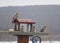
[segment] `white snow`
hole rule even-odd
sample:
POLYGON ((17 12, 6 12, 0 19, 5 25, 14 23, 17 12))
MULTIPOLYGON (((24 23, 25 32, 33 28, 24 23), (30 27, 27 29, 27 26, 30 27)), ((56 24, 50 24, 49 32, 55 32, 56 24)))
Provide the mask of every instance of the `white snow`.
MULTIPOLYGON (((42 43, 60 43, 60 41, 42 41, 42 43)), ((7 41, 9 42, 5 41, 0 41, 0 43, 17 43, 17 41, 7 41)), ((32 43, 32 41, 29 41, 29 43, 32 43)), ((38 43, 39 43, 39 42, 38 41, 38 43)))

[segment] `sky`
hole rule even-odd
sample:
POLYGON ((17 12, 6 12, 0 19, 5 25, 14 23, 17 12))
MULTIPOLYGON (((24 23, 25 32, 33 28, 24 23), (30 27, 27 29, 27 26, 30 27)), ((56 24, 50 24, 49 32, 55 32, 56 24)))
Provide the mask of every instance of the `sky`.
POLYGON ((20 6, 33 5, 57 5, 55 4, 59 5, 60 4, 60 0, 0 0, 0 7, 5 6, 20 6))

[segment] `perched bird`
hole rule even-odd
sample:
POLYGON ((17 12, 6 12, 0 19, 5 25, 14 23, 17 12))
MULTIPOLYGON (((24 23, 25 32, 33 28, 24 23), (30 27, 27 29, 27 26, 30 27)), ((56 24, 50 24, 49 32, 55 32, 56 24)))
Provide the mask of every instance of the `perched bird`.
POLYGON ((13 20, 16 20, 18 18, 18 14, 17 12, 15 16, 14 14, 13 20))
POLYGON ((40 32, 44 32, 44 31, 46 27, 45 25, 40 31, 40 32))
POLYGON ((18 13, 15 14, 17 15, 14 15, 12 19, 12 23, 16 21, 17 21, 18 17, 18 13))
POLYGON ((13 16, 12 21, 12 23, 15 23, 14 28, 15 30, 19 29, 17 28, 18 26, 17 21, 18 17, 18 13, 17 13, 13 16))
POLYGON ((24 26, 22 25, 20 29, 21 32, 25 32, 22 30, 24 30, 24 26))
POLYGON ((32 27, 32 32, 36 31, 35 30, 35 26, 32 27))

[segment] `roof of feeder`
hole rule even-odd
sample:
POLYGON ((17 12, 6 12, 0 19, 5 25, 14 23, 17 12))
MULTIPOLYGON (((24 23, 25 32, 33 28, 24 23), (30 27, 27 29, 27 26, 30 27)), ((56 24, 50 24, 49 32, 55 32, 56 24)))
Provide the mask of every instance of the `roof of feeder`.
POLYGON ((35 21, 34 21, 30 19, 19 19, 19 18, 15 20, 14 19, 13 23, 18 22, 19 23, 30 24, 35 24, 35 21))

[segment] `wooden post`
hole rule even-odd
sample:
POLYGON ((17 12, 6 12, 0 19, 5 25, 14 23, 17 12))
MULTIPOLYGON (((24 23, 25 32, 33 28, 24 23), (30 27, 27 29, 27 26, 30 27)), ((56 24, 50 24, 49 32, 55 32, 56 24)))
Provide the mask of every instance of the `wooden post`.
POLYGON ((16 37, 18 37, 18 41, 17 39, 18 43, 28 43, 29 41, 29 36, 27 35, 20 35, 16 37))
POLYGON ((29 24, 27 24, 27 32, 29 32, 29 24))
POLYGON ((30 33, 32 30, 32 24, 30 24, 30 33))
POLYGON ((15 27, 14 29, 16 32, 17 28, 17 23, 15 21, 14 27, 15 27))
POLYGON ((18 31, 20 31, 20 23, 18 23, 18 31))

